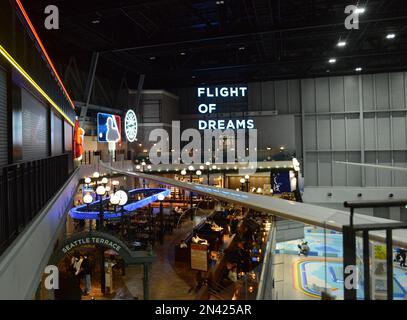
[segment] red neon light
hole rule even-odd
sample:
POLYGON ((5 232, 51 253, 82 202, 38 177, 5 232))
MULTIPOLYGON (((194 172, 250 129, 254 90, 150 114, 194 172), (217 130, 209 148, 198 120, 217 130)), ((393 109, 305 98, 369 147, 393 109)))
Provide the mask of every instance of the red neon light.
POLYGON ((28 16, 25 10, 20 1, 21 0, 16 0, 16 2, 22 13, 24 17, 39 45, 42 51, 53 71, 58 80, 59 83, 66 97, 71 105, 74 110, 76 108, 75 107, 64 85, 57 72, 55 67, 50 58, 45 48, 28 16))

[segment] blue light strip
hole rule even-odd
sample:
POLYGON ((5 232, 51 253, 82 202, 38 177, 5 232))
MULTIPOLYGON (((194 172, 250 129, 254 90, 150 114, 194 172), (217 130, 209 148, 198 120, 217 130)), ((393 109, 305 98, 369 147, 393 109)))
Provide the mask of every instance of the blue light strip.
MULTIPOLYGON (((162 194, 166 197, 170 195, 170 190, 168 189, 160 188, 144 189, 134 189, 129 191, 128 194, 130 195, 156 190, 157 193, 143 199, 134 202, 124 206, 122 210, 115 212, 108 211, 104 211, 104 219, 107 220, 121 217, 122 213, 127 214, 144 207, 150 204, 150 203, 158 201, 158 196, 162 194)), ((85 204, 80 206, 74 207, 69 211, 69 214, 72 218, 82 220, 88 219, 93 220, 99 220, 99 211, 86 211, 87 207, 91 205, 96 205, 100 202, 98 200, 88 205, 85 204)), ((104 201, 110 199, 110 197, 105 197, 107 198, 103 198, 104 201)))

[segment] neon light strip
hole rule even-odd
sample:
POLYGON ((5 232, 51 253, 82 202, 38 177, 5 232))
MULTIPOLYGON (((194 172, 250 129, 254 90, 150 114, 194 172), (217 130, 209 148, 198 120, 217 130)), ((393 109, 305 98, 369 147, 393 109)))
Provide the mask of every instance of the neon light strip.
POLYGON ((20 1, 21 0, 16 0, 16 2, 25 19, 38 43, 46 59, 53 71, 65 95, 73 109, 75 109, 73 102, 57 72, 55 67, 50 58, 46 50, 35 29, 25 10, 20 1))
MULTIPOLYGON (((141 193, 146 190, 147 191, 156 191, 157 193, 145 198, 126 205, 123 208, 125 212, 120 211, 112 213, 111 211, 104 211, 104 219, 109 220, 109 219, 121 217, 123 213, 129 213, 133 212, 138 209, 142 208, 153 202, 158 201, 158 196, 161 194, 166 197, 170 195, 171 191, 169 189, 159 188, 152 188, 148 189, 134 189, 127 192, 131 195, 141 193)), ((99 211, 86 211, 88 205, 85 204, 80 206, 74 207, 69 211, 69 215, 73 218, 82 220, 86 219, 90 219, 99 220, 99 211)), ((100 200, 96 200, 89 205, 94 205, 100 202, 100 200)), ((110 199, 110 197, 106 197, 102 199, 105 201, 110 199)))
POLYGON ((0 45, 0 53, 4 56, 6 60, 10 62, 30 84, 49 102, 65 119, 68 123, 74 126, 74 124, 70 119, 56 103, 46 94, 43 90, 30 76, 14 59, 4 48, 4 47, 0 45))

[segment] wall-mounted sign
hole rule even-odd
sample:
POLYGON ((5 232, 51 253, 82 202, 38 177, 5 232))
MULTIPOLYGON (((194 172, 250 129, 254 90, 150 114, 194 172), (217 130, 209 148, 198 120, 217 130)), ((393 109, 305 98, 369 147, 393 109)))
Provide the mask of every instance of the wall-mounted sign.
POLYGON ((132 109, 128 110, 125 116, 125 120, 124 124, 126 137, 128 141, 128 142, 132 142, 136 141, 137 133, 138 129, 138 125, 136 113, 132 110, 130 110, 132 109))
POLYGON ((121 120, 120 116, 116 115, 109 114, 103 113, 98 113, 97 118, 97 124, 98 142, 112 142, 116 143, 121 141, 121 120))
MULTIPOLYGON (((198 110, 200 114, 205 115, 212 114, 217 112, 217 102, 223 99, 228 99, 245 98, 247 99, 247 92, 248 88, 244 86, 240 87, 201 87, 197 88, 197 97, 199 100, 198 110)), ((208 129, 215 130, 223 130, 230 129, 234 130, 241 129, 255 129, 255 124, 253 119, 223 119, 221 120, 199 120, 198 126, 200 130, 204 130, 208 129)))
POLYGON ((271 174, 273 191, 274 194, 279 194, 287 192, 291 192, 295 190, 295 186, 293 189, 293 182, 292 184, 293 175, 292 171, 283 171, 281 172, 276 172, 271 174))

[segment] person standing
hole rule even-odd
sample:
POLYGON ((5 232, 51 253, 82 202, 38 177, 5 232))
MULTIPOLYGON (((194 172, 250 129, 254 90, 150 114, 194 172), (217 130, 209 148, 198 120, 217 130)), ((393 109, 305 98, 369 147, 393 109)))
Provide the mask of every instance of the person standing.
POLYGON ((400 258, 399 263, 400 261, 400 267, 406 267, 406 250, 402 249, 400 249, 400 258))
POLYGON ((76 258, 73 266, 74 268, 75 273, 73 274, 77 277, 80 278, 81 268, 83 260, 83 258, 84 257, 80 256, 76 258))
POLYGON ((89 295, 89 294, 91 290, 91 269, 89 259, 87 255, 85 255, 81 266, 85 284, 84 295, 89 295))

